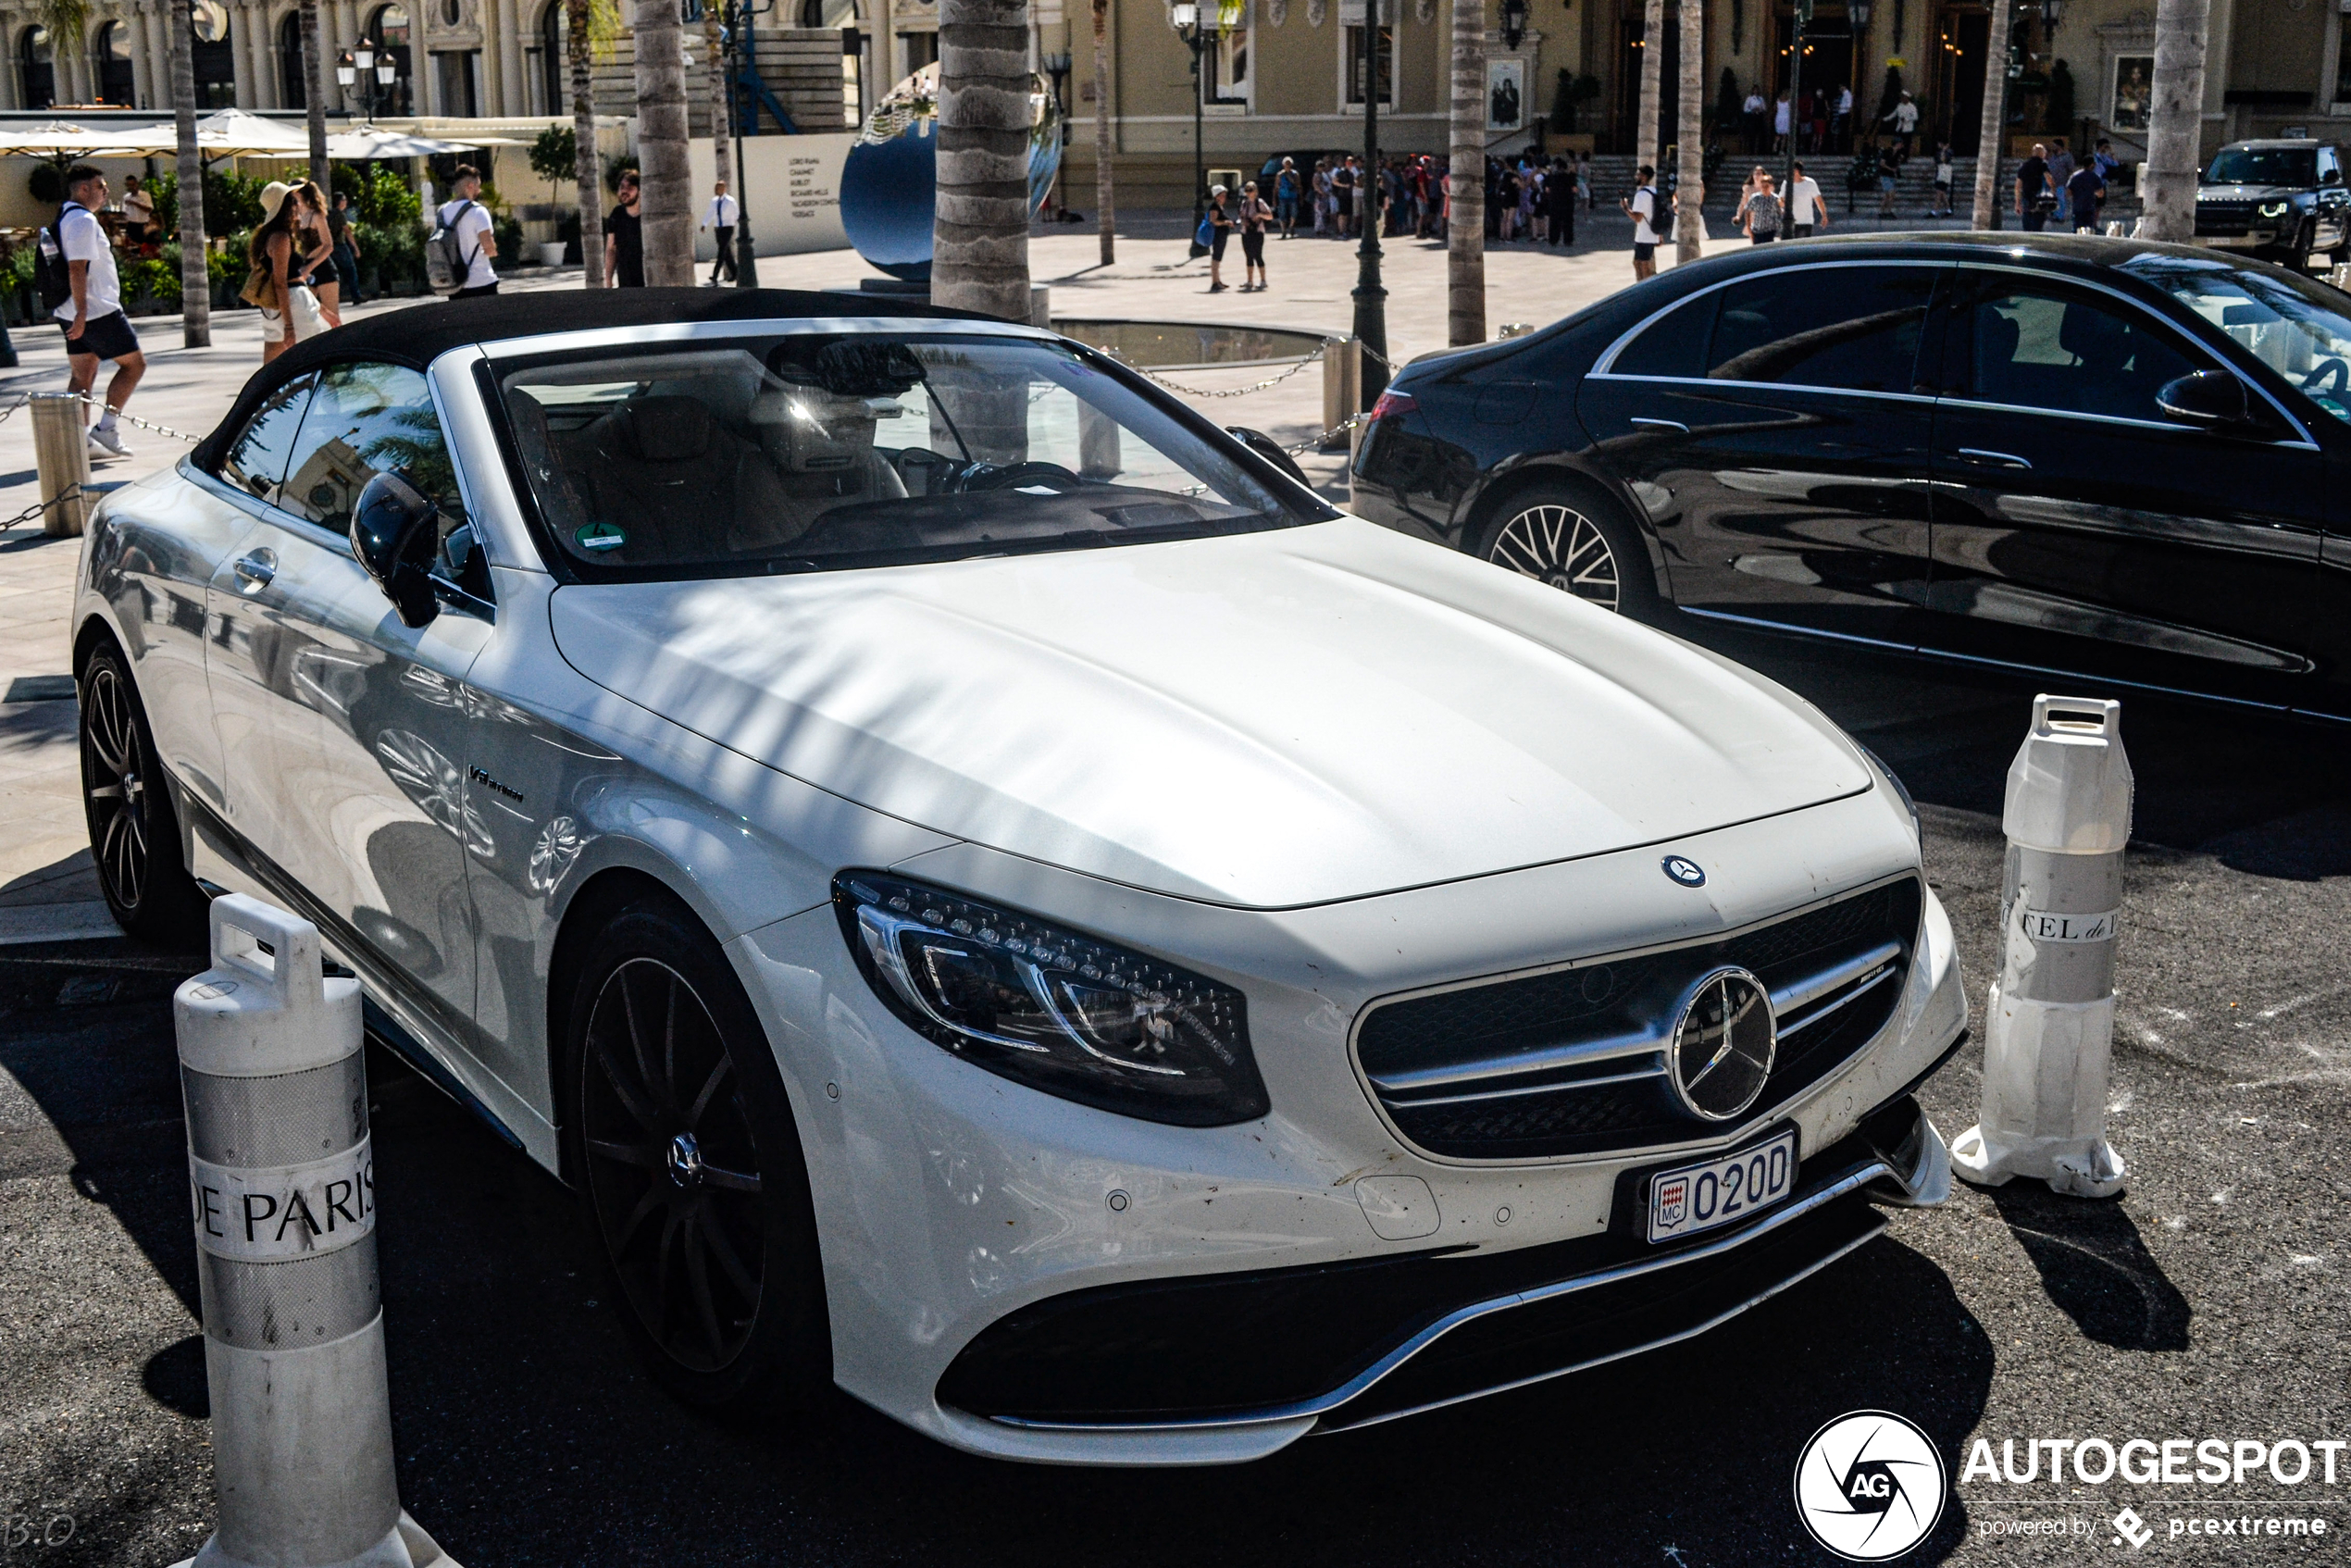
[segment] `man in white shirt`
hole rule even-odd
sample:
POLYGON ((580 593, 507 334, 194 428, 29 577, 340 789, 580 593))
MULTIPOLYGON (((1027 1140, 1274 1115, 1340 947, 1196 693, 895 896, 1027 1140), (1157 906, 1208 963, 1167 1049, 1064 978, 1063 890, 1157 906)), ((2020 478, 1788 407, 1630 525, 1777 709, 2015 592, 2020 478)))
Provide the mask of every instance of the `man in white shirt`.
POLYGON ((733 238, 740 214, 739 203, 728 194, 727 180, 721 180, 715 184, 714 194, 701 227, 715 231, 715 257, 709 283, 715 287, 723 277, 732 282, 738 278, 733 252, 733 238))
POLYGON ((78 165, 66 171, 67 200, 55 225, 39 242, 68 268, 71 292, 53 311, 64 333, 69 367, 68 392, 85 395, 93 386, 101 360, 111 360, 116 367, 107 390, 106 409, 87 436, 94 456, 125 458, 131 454, 119 434, 118 417, 144 371, 143 355, 122 307, 118 275, 111 243, 93 213, 108 199, 106 177, 93 166, 78 165))
POLYGON ((464 285, 449 296, 452 300, 495 295, 500 285, 492 262, 498 252, 490 212, 479 204, 480 174, 472 165, 458 165, 452 186, 453 199, 437 208, 437 223, 454 231, 468 266, 464 285))
POLYGON ((1829 218, 1819 183, 1808 175, 1801 162, 1791 163, 1791 176, 1787 193, 1787 210, 1792 238, 1800 239, 1811 236, 1817 226, 1827 227, 1829 218))
POLYGON ((1653 277, 1656 271, 1655 254, 1658 239, 1652 223, 1657 215, 1657 194, 1651 184, 1654 171, 1652 166, 1643 165, 1636 171, 1637 187, 1630 198, 1620 200, 1620 207, 1633 218, 1635 229, 1633 253, 1634 270, 1636 282, 1653 277))
POLYGON ((1892 115, 1893 128, 1901 146, 1902 155, 1907 158, 1912 151, 1919 120, 1919 109, 1911 93, 1906 91, 1901 93, 1892 115))

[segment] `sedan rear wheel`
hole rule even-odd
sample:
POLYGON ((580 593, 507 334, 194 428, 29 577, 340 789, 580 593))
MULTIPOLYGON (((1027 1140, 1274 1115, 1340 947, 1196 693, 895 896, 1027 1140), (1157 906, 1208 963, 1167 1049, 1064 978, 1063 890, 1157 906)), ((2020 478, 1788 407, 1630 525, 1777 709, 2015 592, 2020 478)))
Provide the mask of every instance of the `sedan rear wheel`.
POLYGON ((184 865, 176 817, 143 706, 118 651, 102 644, 86 659, 78 680, 81 768, 91 848, 102 894, 118 924, 135 937, 177 946, 202 944, 206 900, 184 865))
POLYGON ((1488 527, 1479 554, 1487 561, 1544 582, 1612 613, 1642 614, 1655 603, 1648 561, 1630 525, 1600 496, 1569 489, 1547 487, 1520 493, 1507 501, 1488 527))
POLYGON ((686 913, 656 899, 625 908, 606 924, 582 968, 572 1011, 575 1153, 595 1228, 616 1277, 632 1332, 661 1379, 688 1402, 715 1408, 747 1403, 774 1381, 812 1384, 827 1364, 817 1256, 802 1155, 785 1093, 754 1011, 715 944, 686 913))

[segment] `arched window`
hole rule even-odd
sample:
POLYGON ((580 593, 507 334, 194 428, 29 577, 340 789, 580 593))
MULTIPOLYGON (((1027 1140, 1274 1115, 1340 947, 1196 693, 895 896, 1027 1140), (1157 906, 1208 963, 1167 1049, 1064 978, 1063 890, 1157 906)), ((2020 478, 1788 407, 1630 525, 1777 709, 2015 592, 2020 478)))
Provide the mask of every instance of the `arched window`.
POLYGON ((379 57, 391 57, 397 69, 394 82, 383 90, 378 101, 379 114, 405 116, 413 113, 412 22, 404 7, 397 4, 379 6, 372 13, 366 35, 376 44, 379 57))
POLYGON ((100 28, 93 42, 93 57, 101 102, 136 108, 136 83, 129 29, 120 22, 108 22, 100 28))
POLYGON ((305 68, 299 12, 291 12, 284 18, 279 30, 278 47, 281 106, 288 108, 307 108, 307 73, 305 68))
POLYGON ((25 30, 19 46, 19 83, 22 106, 27 108, 47 108, 55 103, 55 76, 49 35, 45 28, 35 27, 25 30))
POLYGON ((229 15, 218 0, 194 0, 193 6, 193 60, 197 106, 201 110, 236 106, 235 62, 229 15))
POLYGON ((539 30, 539 49, 544 108, 542 112, 552 115, 566 112, 569 107, 567 89, 569 69, 566 0, 551 0, 542 9, 539 30))

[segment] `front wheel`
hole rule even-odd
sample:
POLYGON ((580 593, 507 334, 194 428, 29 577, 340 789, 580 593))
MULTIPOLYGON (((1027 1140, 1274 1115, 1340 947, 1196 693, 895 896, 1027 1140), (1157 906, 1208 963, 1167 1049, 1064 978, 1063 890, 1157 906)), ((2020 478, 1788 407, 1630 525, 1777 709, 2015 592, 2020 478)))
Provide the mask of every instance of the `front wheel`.
POLYGON ((1544 485, 1510 496, 1485 529, 1476 552, 1484 559, 1566 591, 1599 608, 1646 618, 1658 603, 1648 555, 1634 525, 1611 500, 1582 486, 1544 485))
POLYGON ((773 1387, 803 1397, 828 1377, 829 1361, 817 1245, 802 1157, 787 1097, 757 1014, 717 945, 684 908, 652 896, 618 910, 596 935, 579 970, 568 1020, 574 1091, 570 1134, 591 1221, 618 1285, 624 1318, 657 1377, 685 1402, 716 1410, 748 1408, 773 1387))
POLYGON ((175 812, 143 704, 120 653, 109 644, 101 644, 85 660, 78 679, 80 762, 86 818, 99 888, 114 919, 128 934, 176 948, 204 945, 207 899, 185 866, 175 812))

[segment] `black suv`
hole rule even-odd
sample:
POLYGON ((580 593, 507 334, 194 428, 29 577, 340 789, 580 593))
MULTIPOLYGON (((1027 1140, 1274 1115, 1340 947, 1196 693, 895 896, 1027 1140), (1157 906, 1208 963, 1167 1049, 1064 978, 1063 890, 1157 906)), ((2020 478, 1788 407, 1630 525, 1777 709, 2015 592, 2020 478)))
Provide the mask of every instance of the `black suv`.
POLYGON ((2196 205, 2196 234, 2198 243, 2244 250, 2291 267, 2307 268, 2313 251, 2325 251, 2333 262, 2351 261, 2351 192, 2346 191, 2340 150, 2334 145, 2307 138, 2237 142, 2222 146, 2201 180, 2196 205))

